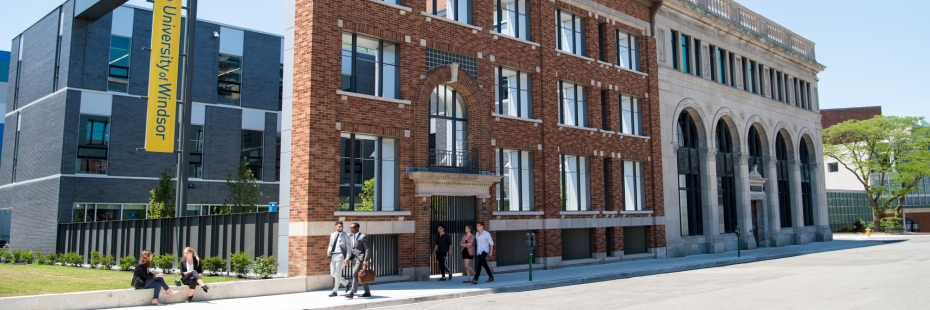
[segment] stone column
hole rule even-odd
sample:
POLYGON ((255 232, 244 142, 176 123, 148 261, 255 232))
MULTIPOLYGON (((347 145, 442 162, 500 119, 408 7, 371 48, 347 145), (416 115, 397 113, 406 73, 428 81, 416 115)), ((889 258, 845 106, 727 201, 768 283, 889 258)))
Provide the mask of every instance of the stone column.
POLYGON ((815 241, 825 242, 826 241, 832 241, 832 231, 829 225, 828 204, 825 186, 825 177, 822 163, 822 159, 818 158, 812 158, 811 163, 812 175, 813 199, 813 204, 814 224, 816 227, 815 241))
POLYGON ((802 181, 800 167, 801 169, 800 160, 789 157, 789 178, 791 201, 791 222, 794 234, 794 244, 799 244, 808 243, 802 236, 804 231, 803 212, 802 181))
POLYGON ((720 235, 721 231, 720 228, 719 207, 717 199, 718 192, 716 166, 716 157, 717 151, 715 148, 707 147, 699 150, 702 175, 701 180, 702 211, 703 232, 708 247, 707 253, 720 253, 725 251, 720 235))
POLYGON ((766 175, 768 180, 765 185, 766 197, 764 222, 765 230, 765 239, 769 247, 779 247, 784 245, 784 240, 780 240, 779 236, 781 231, 780 222, 779 199, 778 194, 777 169, 775 157, 771 156, 763 157, 763 162, 767 167, 768 171, 766 175))
POLYGON ((734 154, 734 160, 736 164, 736 189, 737 215, 740 231, 740 240, 741 246, 745 249, 753 249, 757 247, 756 242, 750 230, 752 225, 751 198, 751 191, 749 181, 748 153, 742 152, 734 154))

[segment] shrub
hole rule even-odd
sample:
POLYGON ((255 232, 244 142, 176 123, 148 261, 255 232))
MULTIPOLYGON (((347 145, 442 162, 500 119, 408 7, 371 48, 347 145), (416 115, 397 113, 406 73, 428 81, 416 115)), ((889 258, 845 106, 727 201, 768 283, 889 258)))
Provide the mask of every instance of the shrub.
POLYGON ((235 273, 240 277, 244 276, 248 271, 248 267, 252 264, 253 258, 245 252, 239 252, 231 255, 231 271, 235 273))
POLYGON ((851 228, 849 224, 847 224, 840 228, 838 232, 850 232, 851 230, 851 228))
POLYGON ((101 268, 105 270, 112 270, 112 268, 115 264, 115 258, 111 255, 107 255, 102 257, 101 258, 101 268))
POLYGON ((60 262, 59 254, 55 253, 50 253, 52 254, 47 255, 47 260, 45 264, 48 265, 55 265, 55 264, 60 262))
POLYGON ((9 250, 4 250, 0 249, 0 262, 5 263, 13 263, 13 257, 9 250))
POLYGON ((91 250, 89 263, 91 268, 97 268, 97 266, 101 264, 101 256, 99 252, 97 251, 92 251, 91 250))
POLYGON ((123 257, 119 260, 119 264, 120 270, 125 271, 129 271, 132 267, 136 265, 136 258, 132 255, 123 257))
POLYGON ((83 264, 84 260, 83 256, 75 252, 68 252, 70 253, 63 254, 61 259, 64 266, 65 265, 69 265, 75 267, 79 267, 83 264))
POLYGON ((885 217, 880 220, 880 226, 882 229, 891 228, 899 228, 903 227, 902 220, 902 218, 898 217, 885 217))
POLYGON ((203 260, 202 264, 204 269, 215 275, 225 270, 226 265, 226 261, 220 257, 214 256, 215 257, 210 257, 203 260))
POLYGON ((279 265, 276 259, 272 256, 263 256, 255 258, 255 262, 254 271, 260 278, 265 278, 271 275, 276 274, 279 265))
POLYGON ((50 265, 52 260, 48 259, 50 255, 47 255, 41 252, 36 251, 35 254, 35 262, 36 264, 45 265, 50 265))
POLYGON ((174 264, 176 260, 176 256, 170 253, 166 253, 155 257, 153 257, 152 263, 157 267, 162 270, 162 272, 166 274, 170 274, 171 269, 174 264))
POLYGON ((857 232, 864 232, 866 227, 866 223, 861 219, 860 219, 855 223, 854 224, 854 231, 857 232))
POLYGON ((25 251, 17 249, 10 251, 12 257, 13 263, 23 263, 28 264, 33 262, 34 258, 33 251, 25 251))

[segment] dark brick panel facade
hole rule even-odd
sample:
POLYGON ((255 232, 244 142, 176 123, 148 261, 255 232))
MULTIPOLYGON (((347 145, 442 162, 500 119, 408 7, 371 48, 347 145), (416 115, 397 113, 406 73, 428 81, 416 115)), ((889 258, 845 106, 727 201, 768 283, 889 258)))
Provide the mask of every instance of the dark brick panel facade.
POLYGON ((822 127, 825 129, 842 122, 849 120, 864 120, 869 119, 875 116, 882 115, 882 111, 881 106, 875 106, 871 107, 860 107, 836 109, 821 109, 820 111, 822 123, 822 127))
POLYGON ((279 93, 280 70, 269 70, 281 65, 280 49, 274 46, 280 47, 282 39, 278 37, 254 32, 245 32, 244 37, 242 73, 241 107, 248 108, 277 111, 280 102, 279 93))
POLYGON ((18 106, 23 106, 41 98, 53 92, 53 84, 55 69, 55 57, 59 25, 59 10, 55 9, 23 33, 20 38, 24 38, 23 45, 21 69, 24 74, 20 74, 20 85, 18 106))
POLYGON ((147 105, 145 100, 121 96, 113 96, 113 100, 110 133, 110 140, 108 158, 108 169, 107 174, 111 176, 134 176, 157 177, 166 169, 170 169, 169 175, 174 176, 176 169, 177 155, 170 153, 155 153, 139 150, 145 146, 145 128, 147 105))
POLYGON ((226 179, 228 173, 235 174, 240 160, 242 146, 241 127, 242 114, 241 110, 207 106, 205 116, 204 139, 204 157, 203 178, 208 179, 226 179))

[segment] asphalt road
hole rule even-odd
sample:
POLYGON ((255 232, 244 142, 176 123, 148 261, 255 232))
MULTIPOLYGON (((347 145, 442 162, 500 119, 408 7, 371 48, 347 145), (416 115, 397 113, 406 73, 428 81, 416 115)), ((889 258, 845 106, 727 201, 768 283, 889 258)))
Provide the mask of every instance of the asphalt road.
POLYGON ((697 270, 517 293, 503 293, 407 305, 389 308, 453 310, 458 309, 534 309, 790 309, 930 309, 930 236, 914 236, 905 241, 875 246, 723 267, 697 270))

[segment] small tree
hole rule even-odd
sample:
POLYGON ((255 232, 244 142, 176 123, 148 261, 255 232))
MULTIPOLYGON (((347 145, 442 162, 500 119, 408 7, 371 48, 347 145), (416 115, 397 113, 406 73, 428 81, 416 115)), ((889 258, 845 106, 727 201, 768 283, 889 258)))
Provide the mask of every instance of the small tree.
POLYGON ((375 182, 373 177, 372 179, 366 180, 364 183, 359 196, 360 196, 362 203, 361 207, 355 209, 355 211, 374 211, 375 195, 375 182))
POLYGON ((259 189, 256 178, 247 164, 247 158, 243 157, 238 168, 235 177, 232 173, 228 173, 227 180, 227 184, 230 194, 224 201, 223 208, 214 208, 219 212, 213 214, 225 214, 234 213, 253 212, 257 209, 257 205, 262 195, 259 189))
POLYGON ((237 274, 238 277, 244 277, 248 272, 248 268, 253 262, 253 257, 245 252, 232 253, 230 260, 231 266, 231 271, 237 274))
POLYGON ((175 184, 169 175, 170 169, 165 169, 160 177, 158 187, 150 191, 151 196, 149 209, 146 217, 152 219, 163 218, 170 218, 175 216, 175 184))

